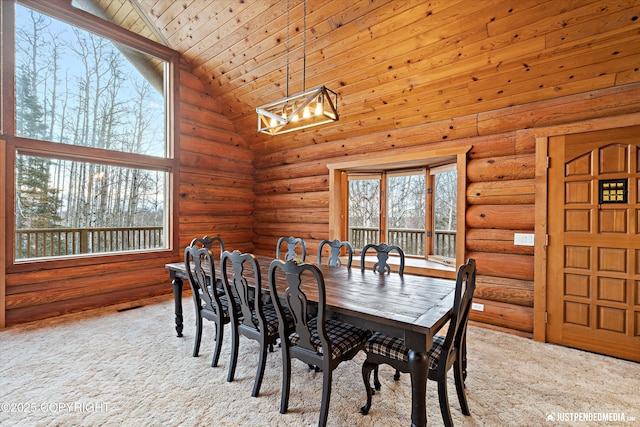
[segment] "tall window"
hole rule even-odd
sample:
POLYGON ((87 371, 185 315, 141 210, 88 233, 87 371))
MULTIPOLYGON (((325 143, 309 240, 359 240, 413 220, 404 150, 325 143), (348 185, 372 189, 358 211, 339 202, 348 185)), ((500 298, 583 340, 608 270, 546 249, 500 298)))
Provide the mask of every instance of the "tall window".
POLYGON ((374 174, 352 173, 348 174, 348 221, 349 239, 356 248, 361 248, 366 244, 384 242, 401 247, 406 254, 446 262, 455 260, 456 240, 457 177, 455 164, 448 166, 415 170, 385 171, 374 174))
POLYGON ((172 99, 166 90, 176 58, 169 49, 158 49, 158 56, 147 46, 133 46, 110 38, 108 32, 83 30, 82 20, 72 19, 73 25, 39 11, 16 4, 15 11, 15 121, 4 129, 14 128, 15 162, 15 260, 169 248, 170 185, 173 168, 170 117, 172 99))

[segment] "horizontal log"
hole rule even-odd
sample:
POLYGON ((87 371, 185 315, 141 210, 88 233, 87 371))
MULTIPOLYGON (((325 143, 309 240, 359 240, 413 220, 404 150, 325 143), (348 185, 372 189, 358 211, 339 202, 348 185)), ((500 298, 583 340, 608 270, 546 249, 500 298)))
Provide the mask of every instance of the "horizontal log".
POLYGON ((535 154, 525 154, 523 155, 496 157, 473 160, 469 161, 467 165, 467 177, 470 182, 493 181, 503 181, 525 179, 533 179, 535 176, 535 154))
POLYGON ((254 236, 254 230, 219 230, 221 231, 209 228, 192 228, 184 230, 181 229, 179 244, 179 252, 182 253, 183 249, 189 245, 194 238, 207 235, 211 237, 218 236, 222 239, 225 244, 225 249, 232 250, 236 249, 236 246, 240 245, 244 247, 250 247, 254 236))
POLYGON ((187 183, 180 186, 179 197, 184 200, 206 200, 229 201, 239 201, 249 203, 253 203, 255 196, 253 190, 250 188, 244 188, 221 186, 206 186, 196 183, 187 183))
POLYGON ((534 247, 528 246, 514 245, 514 233, 531 233, 531 230, 512 230, 490 229, 468 229, 465 238, 465 246, 467 251, 491 252, 521 254, 534 254, 534 247))
POLYGON ((535 222, 535 212, 534 205, 472 205, 467 207, 465 218, 467 228, 489 228, 529 230, 534 230, 535 222))
POLYGON ((324 207, 328 207, 329 201, 329 193, 324 191, 322 192, 314 192, 287 194, 281 194, 269 196, 260 196, 256 197, 255 204, 256 210, 269 209, 273 209, 276 207, 284 206, 288 208, 295 208, 304 209, 308 206, 324 207))
POLYGON ((250 203, 223 201, 213 201, 207 200, 193 201, 184 199, 180 201, 180 214, 183 215, 191 215, 190 214, 203 215, 225 216, 236 215, 242 216, 251 215, 254 210, 254 206, 250 203))
POLYGON ((525 332, 533 332, 533 308, 500 302, 486 300, 481 298, 474 297, 472 302, 484 305, 484 311, 471 310, 469 318, 471 320, 525 332))
POLYGON ((180 153, 180 166, 189 168, 207 170, 232 171, 236 174, 242 174, 251 175, 253 172, 253 168, 250 162, 245 159, 238 160, 219 156, 203 156, 201 152, 190 152, 183 149, 180 153))
POLYGON ((299 193, 325 191, 329 191, 329 177, 327 173, 320 176, 315 176, 301 177, 294 180, 286 179, 259 183, 254 186, 254 191, 257 196, 263 195, 289 193, 299 193))
POLYGON ((160 264, 171 262, 171 255, 143 259, 105 262, 105 258, 88 258, 84 264, 79 263, 71 268, 66 267, 60 268, 43 268, 36 270, 9 273, 5 275, 6 283, 6 291, 7 295, 22 292, 27 292, 36 291, 39 289, 55 289, 56 287, 65 288, 66 286, 65 281, 80 277, 87 281, 86 277, 107 275, 115 273, 126 274, 135 274, 135 272, 144 269, 155 267, 160 264), (52 278, 57 279, 52 282, 52 278))
POLYGON ((240 229, 252 229, 254 225, 254 219, 250 216, 239 217, 234 215, 230 216, 216 215, 181 215, 179 219, 181 227, 198 226, 204 225, 206 229, 216 230, 217 229, 227 230, 240 229))
POLYGON ((22 287, 19 293, 6 294, 6 306, 7 310, 32 306, 37 306, 54 302, 79 299, 93 295, 105 295, 125 289, 143 287, 157 283, 166 275, 162 265, 131 272, 114 272, 97 276, 93 275, 89 281, 86 276, 62 280, 52 277, 49 282, 43 283, 37 289, 22 287))
POLYGON ((300 162, 289 165, 269 167, 262 169, 256 169, 254 175, 255 182, 266 182, 278 180, 284 180, 288 179, 292 181, 300 177, 328 175, 327 162, 325 161, 312 161, 310 162, 300 162))
POLYGON ((150 285, 142 287, 131 287, 106 294, 87 295, 77 299, 59 301, 38 305, 27 306, 22 308, 7 310, 6 315, 6 325, 10 326, 19 324, 77 312, 123 303, 171 293, 172 291, 171 285, 167 275, 163 281, 155 281, 150 285))
POLYGON ((533 307, 534 289, 534 285, 533 281, 522 280, 488 276, 477 276, 476 281, 476 289, 474 294, 474 298, 479 298, 487 300, 525 306, 529 307, 533 307))
POLYGON ((180 140, 180 147, 181 153, 185 151, 199 153, 216 153, 216 156, 232 159, 239 162, 252 164, 253 155, 248 148, 242 147, 243 146, 232 145, 225 141, 217 141, 213 139, 182 134, 180 140))
MULTIPOLYGON (((231 147, 247 150, 249 145, 246 142, 237 132, 210 126, 205 123, 197 122, 193 122, 185 120, 181 120, 179 129, 181 136, 191 136, 226 144, 231 147)), ((253 157, 253 153, 248 149, 248 153, 253 157)))
POLYGON ((196 184, 202 186, 216 186, 253 189, 254 183, 253 176, 241 173, 223 173, 226 171, 216 170, 211 170, 199 168, 187 168, 183 166, 180 171, 180 184, 196 184))
POLYGON ((468 185, 466 191, 467 203, 472 204, 512 205, 533 204, 535 201, 535 179, 519 179, 521 180, 497 181, 472 182, 468 185))
POLYGON ((304 209, 293 209, 288 207, 276 209, 262 209, 256 210, 253 216, 257 225, 264 223, 318 223, 328 223, 328 218, 329 214, 328 207, 309 206, 304 209))
POLYGON ((503 253, 475 252, 468 252, 466 257, 475 259, 477 267, 477 274, 482 275, 524 280, 533 281, 534 277, 534 257, 530 255, 507 254, 503 253))
POLYGON ((207 123, 208 125, 217 127, 229 131, 235 131, 235 127, 226 117, 219 113, 204 106, 196 106, 184 103, 180 103, 180 112, 181 120, 187 120, 196 123, 207 123))
POLYGON ((529 339, 533 339, 533 332, 526 332, 494 325, 489 324, 475 321, 470 319, 468 324, 477 327, 496 331, 529 339))

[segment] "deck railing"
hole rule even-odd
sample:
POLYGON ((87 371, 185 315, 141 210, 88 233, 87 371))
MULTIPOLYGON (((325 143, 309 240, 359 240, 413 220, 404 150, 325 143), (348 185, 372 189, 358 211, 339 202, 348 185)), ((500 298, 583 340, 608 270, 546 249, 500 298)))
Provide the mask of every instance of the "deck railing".
MULTIPOLYGON (((425 234, 423 229, 389 229, 387 243, 391 245, 396 245, 401 247, 406 254, 411 255, 424 256, 425 240, 424 242, 425 234)), ((434 234, 434 254, 451 258, 455 258, 456 236, 456 232, 452 231, 436 230, 434 234)), ((351 227, 349 230, 349 240, 354 248, 360 249, 370 243, 379 243, 379 229, 372 227, 351 227)))
POLYGON ((22 229, 16 230, 16 259, 24 259, 40 257, 52 257, 73 255, 160 248, 165 246, 163 231, 163 227, 105 227, 101 228, 58 228, 36 229, 22 229))

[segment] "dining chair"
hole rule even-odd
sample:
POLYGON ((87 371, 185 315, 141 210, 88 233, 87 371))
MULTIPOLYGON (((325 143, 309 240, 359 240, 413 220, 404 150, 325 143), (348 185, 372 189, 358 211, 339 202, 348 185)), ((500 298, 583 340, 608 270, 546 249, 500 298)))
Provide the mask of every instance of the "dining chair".
POLYGON ((326 264, 331 267, 338 267, 342 265, 342 261, 340 257, 341 250, 343 247, 346 248, 348 257, 347 268, 351 268, 352 263, 353 251, 352 245, 347 241, 341 241, 338 239, 333 240, 322 240, 319 244, 318 248, 317 263, 318 265, 322 265, 322 255, 323 247, 326 245, 330 247, 330 255, 326 264))
MULTIPOLYGON (((466 335, 468 319, 475 287, 476 269, 475 259, 469 259, 467 263, 460 266, 457 274, 454 301, 446 335, 435 335, 431 349, 428 351, 429 360, 428 379, 438 383, 438 392, 440 408, 445 427, 453 425, 448 399, 447 386, 447 373, 453 366, 453 375, 461 410, 464 415, 470 415, 465 389, 466 367, 466 335)), ((373 391, 370 384, 370 373, 380 364, 387 364, 403 372, 409 372, 409 350, 402 339, 375 332, 365 345, 366 358, 363 364, 362 373, 367 395, 367 402, 361 409, 362 414, 367 414, 371 407, 373 391)), ((381 384, 374 370, 374 385, 376 390, 380 390, 381 384)))
MULTIPOLYGON (((388 262, 389 254, 393 251, 397 252, 400 260, 400 264, 398 270, 398 275, 403 275, 405 260, 405 255, 403 250, 397 245, 388 245, 384 242, 379 244, 368 244, 363 247, 361 255, 361 271, 365 271, 365 260, 366 254, 369 249, 372 249, 376 251, 377 259, 378 260, 373 266, 373 271, 384 274, 384 273, 391 274, 391 268, 388 262)), ((393 378, 396 382, 400 380, 400 371, 396 370, 393 378)), ((376 367, 375 372, 376 378, 377 376, 378 370, 376 367)))
POLYGON ((400 265, 398 271, 399 275, 403 275, 405 260, 404 252, 398 245, 389 245, 385 243, 381 243, 379 244, 368 244, 363 247, 361 254, 361 261, 360 265, 363 272, 365 269, 365 260, 366 254, 369 249, 375 250, 377 255, 377 261, 373 266, 373 271, 381 273, 391 273, 391 267, 388 263, 389 254, 393 251, 397 251, 400 261, 400 265))
MULTIPOLYGON (((257 258, 253 254, 236 251, 231 252, 225 251, 221 258, 221 274, 224 288, 227 296, 227 300, 239 302, 239 306, 234 310, 230 310, 232 342, 230 361, 227 380, 229 382, 233 381, 238 358, 239 334, 260 343, 258 366, 252 392, 253 397, 258 396, 263 378, 266 362, 267 346, 271 352, 279 336, 278 331, 278 318, 274 306, 270 301, 265 303, 261 289, 261 274, 257 258), (228 273, 231 266, 232 274, 228 273), (237 295, 237 299, 233 296, 237 295)), ((290 331, 293 327, 293 321, 289 312, 285 310, 285 330, 290 331)))
POLYGON ((284 414, 288 411, 291 377, 291 359, 296 358, 308 364, 321 367, 323 374, 323 391, 318 425, 322 427, 326 426, 331 392, 333 370, 342 362, 353 358, 364 346, 371 334, 368 330, 330 318, 326 304, 325 285, 322 273, 316 265, 290 260, 285 262, 277 259, 270 263, 268 281, 271 298, 275 305, 279 323, 279 331, 282 348, 283 377, 280 412, 284 414), (285 308, 289 309, 294 320, 294 332, 290 334, 286 327, 285 308), (311 311, 314 299, 308 300, 308 295, 317 295, 317 313, 315 317, 311 311), (278 288, 282 289, 287 286, 282 292, 278 292, 278 288), (303 284, 303 274, 305 279, 303 284))
POLYGON ((196 335, 194 344, 193 357, 198 357, 202 333, 202 318, 215 322, 215 338, 216 344, 211 365, 213 367, 217 366, 223 339, 224 325, 230 322, 227 297, 224 292, 220 293, 215 285, 216 279, 214 265, 214 254, 212 250, 205 247, 199 247, 197 243, 184 248, 184 262, 192 292, 196 313, 196 335))
POLYGON ((291 236, 287 238, 285 237, 280 237, 277 243, 276 250, 276 259, 283 259, 281 256, 281 247, 283 243, 287 243, 287 250, 284 256, 284 261, 287 261, 291 259, 300 259, 305 262, 306 254, 306 244, 304 239, 291 236), (300 248, 300 253, 298 254, 296 250, 298 245, 300 248))

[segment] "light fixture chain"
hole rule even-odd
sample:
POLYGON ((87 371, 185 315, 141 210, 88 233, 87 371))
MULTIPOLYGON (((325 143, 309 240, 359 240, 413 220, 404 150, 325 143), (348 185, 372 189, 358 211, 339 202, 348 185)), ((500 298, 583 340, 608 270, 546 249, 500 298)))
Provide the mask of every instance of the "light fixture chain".
POLYGON ((289 23, 290 5, 289 0, 287 0, 287 20, 286 43, 286 96, 288 99, 289 95, 289 88, 288 90, 289 82, 289 23))
POLYGON ((304 0, 303 7, 304 5, 303 12, 303 58, 302 81, 302 90, 304 93, 305 89, 306 66, 306 16, 307 12, 306 5, 306 0, 304 0))

